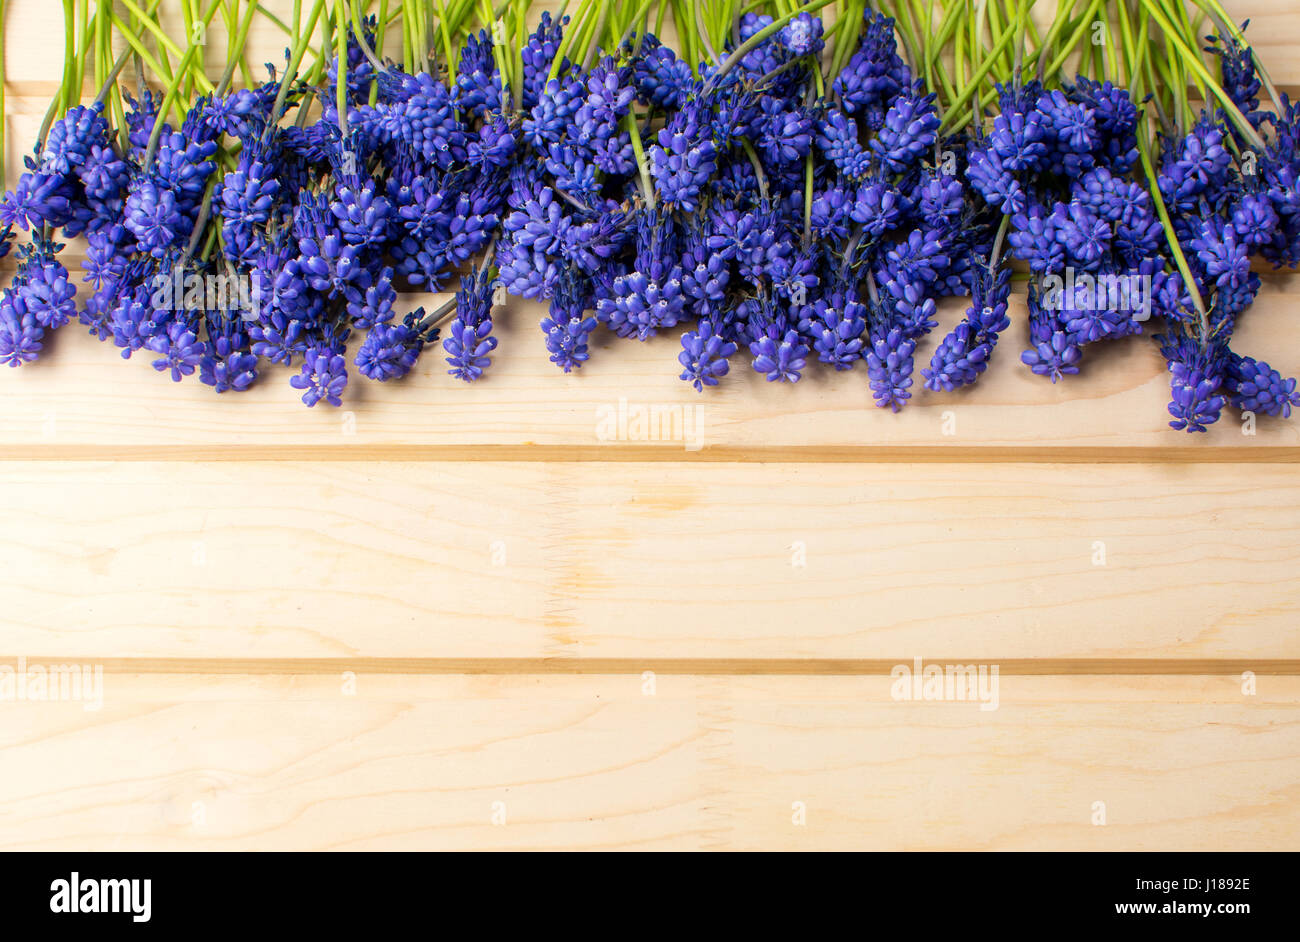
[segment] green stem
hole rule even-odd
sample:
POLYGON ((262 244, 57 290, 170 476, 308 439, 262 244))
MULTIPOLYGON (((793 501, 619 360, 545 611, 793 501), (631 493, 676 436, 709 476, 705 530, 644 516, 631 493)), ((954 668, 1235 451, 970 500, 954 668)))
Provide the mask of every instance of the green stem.
POLYGON ((1008 215, 1003 215, 998 229, 996 234, 994 243, 989 257, 988 270, 991 275, 994 272, 1001 256, 1001 250, 1006 234, 1008 230, 1011 217, 1008 215))
POLYGON ((404 1, 401 7, 402 19, 403 69, 408 73, 414 72, 414 63, 413 44, 411 38, 411 25, 409 7, 404 1))
MULTIPOLYGON (((255 7, 258 13, 273 24, 287 36, 291 38, 290 46, 292 47, 296 38, 293 29, 283 20, 273 13, 268 10, 260 3, 256 3, 255 7)), ((316 51, 309 48, 308 52, 315 56, 319 54, 316 51)), ((299 4, 301 0, 295 0, 295 7, 299 4)))
POLYGON ((595 26, 592 36, 588 41, 588 46, 582 64, 582 71, 589 71, 594 63, 599 50, 601 39, 605 30, 609 13, 612 6, 611 0, 607 0, 600 5, 600 14, 595 26))
MULTIPOLYGON (((701 40, 701 43, 711 62, 715 63, 719 61, 719 57, 713 45, 708 26, 706 22, 704 29, 699 29, 698 34, 701 40)), ((703 14, 700 7, 700 0, 692 0, 693 4, 693 11, 696 23, 703 19, 703 14)))
POLYGON ((309 22, 301 34, 298 43, 292 50, 289 64, 281 80, 275 101, 271 113, 272 117, 265 132, 268 136, 282 113, 290 85, 296 77, 297 72, 307 48, 307 41, 323 11, 325 0, 315 0, 309 16, 309 22))
POLYGON ((914 73, 918 67, 920 56, 920 44, 915 25, 912 21, 910 11, 907 0, 898 0, 894 9, 896 30, 901 38, 914 73))
POLYGON ((624 119, 632 143, 641 181, 644 198, 649 209, 653 210, 656 206, 654 186, 651 176, 634 110, 630 109, 624 119))
POLYGON ((1127 0, 1117 0, 1116 6, 1125 67, 1129 77, 1128 86, 1131 98, 1136 101, 1141 101, 1142 66, 1134 42, 1133 29, 1127 6, 1127 0))
MULTIPOLYGON (((134 52, 138 60, 142 61, 159 76, 165 77, 170 85, 172 72, 157 61, 144 45, 139 36, 132 32, 116 13, 112 11, 111 15, 113 23, 134 52)), ((183 120, 183 114, 176 105, 178 120, 183 120)), ((163 114, 160 109, 159 114, 163 114)))
POLYGON ((1046 74, 1049 78, 1056 75, 1090 27, 1105 0, 1092 0, 1083 15, 1076 21, 1075 27, 1070 34, 1063 47, 1051 61, 1046 70, 1046 74))
MULTIPOLYGON (((197 53, 198 46, 192 45, 179 62, 175 76, 169 86, 155 117, 152 131, 142 165, 147 169, 151 163, 161 137, 167 111, 174 103, 182 80, 194 57, 197 53)), ((202 21, 205 30, 221 5, 221 0, 212 1, 202 21)))
MULTIPOLYGON (((1181 26, 1182 36, 1186 38, 1199 63, 1204 64, 1204 54, 1201 46, 1200 31, 1200 19, 1195 27, 1189 19, 1186 4, 1181 0, 1177 0, 1176 4, 1165 3, 1167 13, 1172 12, 1171 18, 1177 17, 1174 22, 1181 26)), ((1202 101, 1207 100, 1207 90, 1203 82, 1197 77, 1197 86, 1202 101)))
MULTIPOLYGON (((254 88, 257 83, 249 67, 246 45, 246 40, 242 42, 237 40, 235 48, 240 73, 246 88, 254 88)), ((203 63, 204 52, 202 49, 195 64, 195 70, 197 74, 205 74, 203 63)), ((231 0, 235 21, 239 23, 238 10, 239 0, 231 0)), ((249 11, 255 14, 255 7, 249 11)), ((195 0, 196 7, 199 0, 195 0)))
POLYGON ((481 11, 480 16, 491 37, 491 47, 499 78, 503 100, 504 94, 508 89, 510 84, 510 77, 507 58, 501 44, 502 37, 498 37, 496 27, 496 20, 489 0, 480 0, 481 11))
POLYGON ((455 80, 457 63, 453 52, 451 31, 452 27, 448 20, 447 8, 443 0, 438 0, 439 14, 439 32, 443 47, 444 55, 447 62, 448 78, 449 84, 454 84, 455 80))
MULTIPOLYGON (((378 60, 382 60, 382 58, 387 27, 388 0, 380 0, 379 14, 377 19, 376 44, 377 48, 369 53, 378 60)), ((372 106, 376 104, 378 96, 378 75, 381 70, 377 69, 376 77, 372 79, 367 102, 372 106)), ((365 47, 369 50, 368 43, 365 47)))
POLYGON ((1038 68, 1038 80, 1045 80, 1046 65, 1062 31, 1066 28, 1069 18, 1070 7, 1073 0, 1059 0, 1052 24, 1039 45, 1034 55, 1038 68))
POLYGON ((211 205, 219 175, 214 173, 208 181, 200 207, 200 211, 194 225, 190 239, 182 259, 182 264, 193 256, 205 228, 210 217, 211 205))
POLYGON ((173 55, 177 57, 184 55, 184 51, 170 38, 153 17, 147 14, 132 0, 119 0, 122 4, 133 16, 138 18, 141 25, 154 36, 160 47, 173 55))
POLYGON ((694 47, 695 35, 689 24, 689 17, 682 9, 682 0, 671 0, 674 25, 677 33, 683 59, 687 62, 694 74, 698 75, 698 55, 694 47))
POLYGON ((964 106, 978 90, 983 81, 998 60, 1004 50, 1008 48, 1015 36, 1015 27, 1011 26, 1005 29, 999 39, 974 72, 970 80, 949 107, 941 126, 940 133, 953 128, 953 121, 958 109, 964 106))
MULTIPOLYGON (((985 2, 985 8, 991 32, 996 35, 1000 35, 1009 24, 1004 24, 999 10, 999 4, 995 2, 985 2)), ((1011 74, 1012 62, 1012 51, 1009 45, 1001 55, 999 61, 1003 67, 1001 72, 1005 74, 1011 74)), ((1022 34, 1017 35, 1016 39, 1022 38, 1022 34)))
POLYGON ((1222 108, 1244 139, 1261 154, 1265 149, 1264 143, 1256 131, 1245 118, 1230 97, 1211 76, 1198 55, 1189 48, 1174 26, 1164 14, 1156 0, 1140 0, 1154 21, 1158 24, 1182 55, 1184 64, 1196 73, 1218 100, 1222 108))
POLYGON ((658 0, 645 0, 635 12, 633 16, 626 26, 619 39, 612 51, 620 49, 629 42, 634 32, 636 32, 639 40, 644 31, 644 21, 652 4, 658 0))
POLYGON ((740 142, 755 172, 760 191, 760 198, 765 206, 768 202, 769 194, 767 179, 758 156, 749 140, 745 138, 740 138, 740 142))
POLYGON ((753 49, 781 30, 799 12, 813 12, 829 4, 833 0, 814 0, 799 10, 786 14, 756 33, 736 48, 709 79, 706 87, 716 87, 716 83, 732 69, 753 49))
POLYGON ((1204 327, 1207 322, 1206 308, 1175 232, 1157 183, 1150 156, 1148 138, 1144 133, 1138 135, 1138 144, 1139 154, 1148 183, 1148 188, 1165 232, 1167 241, 1178 269, 1204 327))
POLYGON ((588 18, 595 14, 594 4, 589 0, 583 0, 564 32, 557 53, 552 62, 548 75, 548 82, 557 78, 564 61, 569 55, 574 46, 578 33, 583 29, 588 18))
POLYGON ((65 36, 63 76, 59 94, 58 114, 61 116, 66 113, 71 101, 75 55, 75 13, 73 0, 63 0, 63 5, 65 21, 65 36))
POLYGON ((829 81, 839 76, 848 60, 856 49, 860 37, 865 5, 863 0, 850 0, 832 28, 835 35, 835 44, 829 69, 826 76, 829 81))
POLYGON ((516 81, 512 82, 513 104, 516 113, 522 110, 524 70, 523 59, 523 50, 526 34, 526 13, 529 0, 513 0, 512 7, 516 30, 512 68, 516 81))
POLYGON ((814 161, 811 149, 805 159, 805 171, 803 205, 803 245, 805 250, 811 245, 811 214, 813 197, 814 175, 814 161))
POLYGON ((90 44, 88 6, 88 0, 78 0, 77 7, 77 22, 80 39, 74 67, 74 83, 72 105, 80 105, 82 95, 85 72, 85 63, 90 44))
MULTIPOLYGON (((256 9, 254 5, 250 5, 243 20, 239 25, 237 34, 234 40, 234 48, 241 51, 245 46, 256 9)), ((219 97, 224 95, 232 79, 235 68, 235 59, 228 56, 228 63, 213 94, 219 97)))
POLYGON ((338 124, 341 136, 346 141, 348 130, 347 110, 348 106, 348 90, 347 77, 348 55, 347 48, 348 22, 346 10, 346 0, 335 0, 334 10, 336 70, 336 107, 338 114, 338 124))

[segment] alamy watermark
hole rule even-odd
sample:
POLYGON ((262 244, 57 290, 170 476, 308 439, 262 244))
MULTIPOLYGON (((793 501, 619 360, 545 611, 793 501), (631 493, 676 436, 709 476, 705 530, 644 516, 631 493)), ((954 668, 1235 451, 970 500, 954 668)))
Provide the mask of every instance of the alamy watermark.
POLYGON ((19 656, 16 665, 0 664, 0 702, 25 701, 63 701, 82 702, 85 711, 98 711, 103 706, 103 665, 75 664, 29 664, 25 657, 19 656))
POLYGON ((1042 283, 1041 305, 1045 310, 1062 311, 1124 311, 1132 313, 1134 321, 1146 321, 1151 317, 1152 295, 1152 280, 1150 274, 1128 273, 1105 273, 1094 275, 1088 272, 1076 272, 1074 268, 1067 266, 1063 275, 1055 273, 1044 276, 1042 283))
POLYGON ((979 701, 981 711, 995 711, 999 705, 999 666, 984 664, 925 664, 920 656, 914 658, 913 665, 899 664, 891 669, 891 697, 896 701, 979 701))
POLYGON ((638 442, 681 442, 688 451, 699 451, 703 446, 704 406, 697 404, 637 403, 621 397, 616 404, 603 404, 596 408, 596 438, 601 441, 638 442))
POLYGON ((221 274, 186 271, 178 265, 171 273, 161 272, 153 276, 151 302, 154 310, 197 311, 241 317, 246 320, 257 320, 261 307, 261 286, 247 274, 233 272, 221 274))
POLYGON ((72 871, 68 879, 57 879, 51 882, 50 912, 58 914, 97 913, 128 913, 136 923, 145 923, 151 920, 151 879, 99 879, 83 877, 78 871, 72 871))

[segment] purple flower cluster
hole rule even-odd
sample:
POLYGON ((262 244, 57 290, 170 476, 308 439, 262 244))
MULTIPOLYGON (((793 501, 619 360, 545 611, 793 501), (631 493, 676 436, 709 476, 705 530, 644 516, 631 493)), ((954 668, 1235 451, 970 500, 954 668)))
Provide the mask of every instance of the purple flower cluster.
MULTIPOLYGON (((1165 327, 1156 337, 1171 373, 1170 425, 1177 430, 1204 431, 1228 402, 1244 410, 1285 417, 1298 399, 1295 385, 1264 363, 1234 353, 1229 345, 1236 320, 1261 287, 1250 260, 1257 255, 1279 266, 1300 262, 1300 122, 1300 113, 1287 101, 1277 115, 1258 110, 1259 80, 1252 55, 1235 41, 1213 39, 1208 49, 1220 57, 1223 86, 1256 131, 1272 139, 1261 152, 1221 112, 1204 114, 1185 134, 1161 136, 1154 190, 1139 176, 1138 109, 1123 89, 1081 78, 1074 86, 1050 91, 1033 84, 1001 91, 1000 108, 990 131, 968 142, 966 178, 985 203, 1008 218, 1008 250, 1031 270, 1028 304, 1031 347, 1021 355, 1026 366, 1053 381, 1078 372, 1085 348, 1096 341, 1142 333, 1145 320, 1158 315, 1165 327), (1170 216, 1170 233, 1162 226, 1153 193, 1170 216), (1187 284, 1181 272, 1184 264, 1193 284, 1187 284)), ((945 384, 951 374, 937 370, 929 380, 945 384)))
MULTIPOLYGON (((931 96, 922 94, 895 50, 892 21, 871 12, 860 25, 859 48, 827 96, 816 95, 815 55, 822 48, 821 21, 803 13, 747 53, 732 72, 705 61, 694 70, 651 36, 597 63, 589 73, 567 61, 537 91, 515 158, 496 258, 502 282, 512 294, 549 302, 550 312, 541 324, 554 362, 568 372, 587 360, 590 331, 602 323, 617 336, 645 340, 670 329, 681 333, 680 377, 700 391, 727 376, 732 355, 747 349, 752 367, 770 381, 797 382, 813 359, 844 372, 863 359, 879 404, 897 409, 908 399, 915 340, 931 328, 937 299, 972 290, 985 268, 997 213, 970 211, 959 180, 935 164, 940 120, 931 96), (631 108, 636 103, 655 116, 653 125, 631 108), (643 169, 632 156, 645 152, 643 169)), ((1005 277, 986 291, 998 315, 981 319, 962 355, 976 373, 1005 319, 1005 277)), ((744 42, 774 21, 749 12, 740 19, 737 41, 744 42)))
POLYGON ((347 37, 346 67, 329 61, 316 87, 278 81, 198 99, 176 128, 151 92, 134 99, 115 130, 100 103, 69 108, 51 124, 14 188, 0 198, 0 257, 26 229, 17 276, 0 298, 0 361, 14 367, 40 357, 50 333, 75 318, 128 357, 143 349, 173 381, 194 376, 220 393, 250 388, 265 361, 287 367, 304 403, 340 405, 352 369, 379 383, 408 375, 426 346, 440 339, 448 374, 471 383, 490 370, 497 344, 493 311, 505 292, 547 305, 539 324, 549 360, 567 374, 589 362, 596 330, 643 342, 665 333, 680 338, 679 377, 699 391, 722 382, 737 354, 769 382, 798 382, 813 362, 842 373, 863 366, 876 406, 899 411, 913 396, 915 354, 948 296, 972 299, 920 370, 925 389, 948 395, 979 380, 1010 321, 1011 259, 1028 269, 1028 346, 1020 360, 1051 381, 1076 373, 1090 344, 1144 333, 1152 316, 1164 322, 1156 338, 1170 369, 1172 427, 1201 432, 1228 406, 1285 418, 1300 401, 1296 381, 1230 347, 1235 323, 1261 287, 1252 259, 1293 267, 1300 262, 1300 108, 1282 97, 1275 110, 1261 110, 1254 55, 1235 41, 1209 38, 1237 126, 1218 110, 1140 150, 1144 116, 1125 88, 1085 78, 1057 89, 1032 81, 999 88, 997 109, 947 137, 935 102, 899 56, 892 19, 867 10, 840 72, 823 88, 823 22, 805 11, 783 21, 749 10, 708 60, 687 63, 652 35, 633 36, 603 53, 560 58, 569 21, 547 15, 517 51, 518 88, 504 86, 489 33, 468 36, 454 71, 412 72, 373 61, 374 20, 347 37), (57 234, 86 241, 81 296, 58 258, 57 234), (402 290, 455 293, 441 308, 399 312, 402 290))
MULTIPOLYGON (((500 226, 520 121, 504 112, 490 41, 484 33, 466 44, 453 86, 433 75, 374 69, 354 35, 349 35, 345 135, 336 104, 337 63, 329 63, 323 88, 291 87, 284 96, 291 123, 273 111, 280 88, 273 75, 263 86, 196 100, 178 131, 166 123, 150 93, 130 104, 126 150, 110 132, 101 104, 74 108, 54 123, 15 188, 0 200, 5 250, 13 229, 31 229, 34 235, 15 280, 0 302, 0 361, 16 366, 38 357, 46 334, 77 315, 95 336, 121 347, 124 358, 145 349, 155 356, 154 367, 177 381, 193 375, 219 392, 246 390, 255 381, 261 360, 297 368, 290 381, 307 405, 339 404, 353 365, 363 377, 383 382, 408 374, 425 346, 438 336, 438 316, 395 311, 400 286, 439 291, 454 272, 486 253, 500 226), (50 232, 86 237, 85 283, 80 311, 50 232), (233 166, 217 175, 217 153, 224 146, 233 166), (305 113, 314 94, 324 109, 313 123, 305 113), (348 346, 354 331, 362 332, 349 362, 348 346)), ((447 345, 467 379, 485 367, 491 325, 461 293, 463 308, 447 345)), ((491 288, 483 274, 474 301, 491 288)), ((367 41, 373 45, 373 21, 366 21, 367 41)))
POLYGON ((1300 170, 1300 111, 1282 94, 1277 113, 1261 111, 1257 95, 1261 85, 1253 55, 1235 40, 1212 38, 1208 49, 1219 57, 1223 87, 1255 132, 1254 143, 1220 111, 1205 114, 1183 135, 1163 137, 1156 180, 1194 285, 1188 286, 1178 274, 1170 275, 1157 297, 1167 330, 1159 339, 1170 371, 1172 396, 1169 408, 1171 427, 1196 433, 1217 420, 1225 403, 1247 412, 1285 418, 1300 400, 1295 379, 1286 379, 1266 363, 1230 349, 1237 319, 1252 302, 1262 283, 1250 266, 1256 256, 1276 266, 1294 267, 1300 260, 1300 198, 1296 180, 1300 170))
POLYGON ((1035 83, 1000 90, 1000 111, 993 119, 991 131, 969 140, 967 178, 980 197, 1006 217, 1008 251, 1032 272, 1029 294, 1031 347, 1020 358, 1036 373, 1054 380, 1077 371, 1085 344, 1140 332, 1151 311, 1150 277, 1160 270, 1163 233, 1145 186, 1132 177, 1138 158, 1136 135, 1140 116, 1125 90, 1083 78, 1068 88, 1047 90, 1035 83))

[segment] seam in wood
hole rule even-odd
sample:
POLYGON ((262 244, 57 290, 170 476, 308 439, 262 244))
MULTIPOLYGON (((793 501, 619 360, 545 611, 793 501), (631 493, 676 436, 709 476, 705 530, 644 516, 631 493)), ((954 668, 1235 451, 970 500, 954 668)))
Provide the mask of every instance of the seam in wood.
POLYGON ((695 451, 664 445, 603 445, 469 444, 441 445, 396 443, 343 445, 290 444, 143 445, 22 443, 2 446, 0 461, 193 461, 216 462, 307 461, 385 461, 602 462, 881 463, 1144 464, 1300 463, 1300 446, 1158 446, 1102 447, 1072 446, 916 446, 898 445, 826 446, 716 446, 695 451))
MULTIPOLYGON (((110 674, 236 674, 247 675, 328 674, 346 671, 374 674, 602 675, 654 673, 670 675, 752 675, 756 676, 869 675, 888 674, 897 664, 912 665, 912 657, 859 659, 841 658, 628 658, 549 657, 527 658, 380 658, 219 658, 79 657, 65 654, 43 657, 26 655, 28 664, 92 663, 110 674)), ((967 654, 960 656, 944 655, 926 656, 928 664, 996 664, 1001 675, 1235 675, 1248 671, 1261 675, 1300 675, 1300 659, 1204 658, 1002 658, 967 654)), ((0 664, 15 659, 0 656, 0 664)))

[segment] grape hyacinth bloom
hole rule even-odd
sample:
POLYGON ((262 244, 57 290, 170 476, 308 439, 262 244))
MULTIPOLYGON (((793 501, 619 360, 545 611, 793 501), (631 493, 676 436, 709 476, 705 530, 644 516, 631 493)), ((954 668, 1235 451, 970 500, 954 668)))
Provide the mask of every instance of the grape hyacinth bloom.
POLYGON ((1223 381, 1220 352, 1213 348, 1203 350, 1186 341, 1165 343, 1164 351, 1170 365, 1172 398, 1167 410, 1174 419, 1169 424, 1172 429, 1190 432, 1205 432, 1207 426, 1217 421, 1226 402, 1225 398, 1218 394, 1223 381))
POLYGON ((881 408, 889 407, 896 414, 911 397, 913 359, 916 342, 907 338, 900 329, 894 328, 880 336, 873 337, 866 358, 869 381, 877 406, 881 408))
POLYGON ((443 344, 450 375, 467 382, 477 380, 490 365, 490 355, 499 342, 492 336, 493 324, 491 316, 493 286, 486 270, 482 269, 472 275, 462 277, 460 289, 455 299, 457 316, 449 328, 443 344))
POLYGON ((415 364, 423 345, 416 331, 406 324, 379 323, 370 329, 362 343, 355 358, 355 363, 360 373, 370 379, 381 382, 404 377, 415 364))
POLYGON ((737 351, 737 345, 717 333, 712 321, 706 319, 699 323, 697 330, 682 334, 682 350, 677 357, 683 369, 679 379, 692 384, 697 391, 702 391, 705 386, 715 386, 729 371, 728 358, 737 351))
POLYGON ((35 360, 43 348, 42 340, 45 332, 32 314, 26 312, 22 303, 11 291, 6 291, 0 301, 0 362, 11 367, 17 367, 35 360))
POLYGON ((568 275, 559 281, 551 301, 548 315, 540 323, 550 360, 567 373, 582 366, 589 358, 589 337, 598 324, 597 318, 587 313, 592 299, 583 288, 578 278, 568 275))
POLYGON ((965 319, 943 340, 933 356, 929 367, 922 370, 928 389, 949 392, 974 382, 985 370, 999 334, 1011 324, 1007 313, 1010 284, 1010 269, 1002 268, 995 273, 987 272, 975 281, 971 305, 967 310, 965 319))
POLYGON ((753 356, 753 368, 764 375, 769 382, 797 382, 805 365, 809 349, 802 341, 798 332, 792 329, 782 331, 778 325, 771 325, 748 346, 753 356))
POLYGON ((1268 365, 1252 358, 1232 355, 1229 361, 1227 376, 1231 404, 1240 410, 1266 414, 1275 417, 1290 417, 1292 406, 1300 405, 1300 395, 1295 378, 1284 379, 1279 372, 1268 365))
POLYGON ((151 350, 162 355, 151 364, 158 372, 169 372, 172 380, 179 383, 184 376, 192 375, 199 366, 207 346, 199 340, 191 325, 183 320, 176 320, 168 325, 165 333, 157 334, 150 338, 147 345, 151 350))
POLYGON ((302 401, 309 406, 314 406, 323 399, 329 404, 336 407, 341 406, 341 396, 348 380, 345 358, 340 350, 323 345, 309 347, 305 352, 301 373, 290 378, 290 385, 297 389, 304 390, 302 401))

